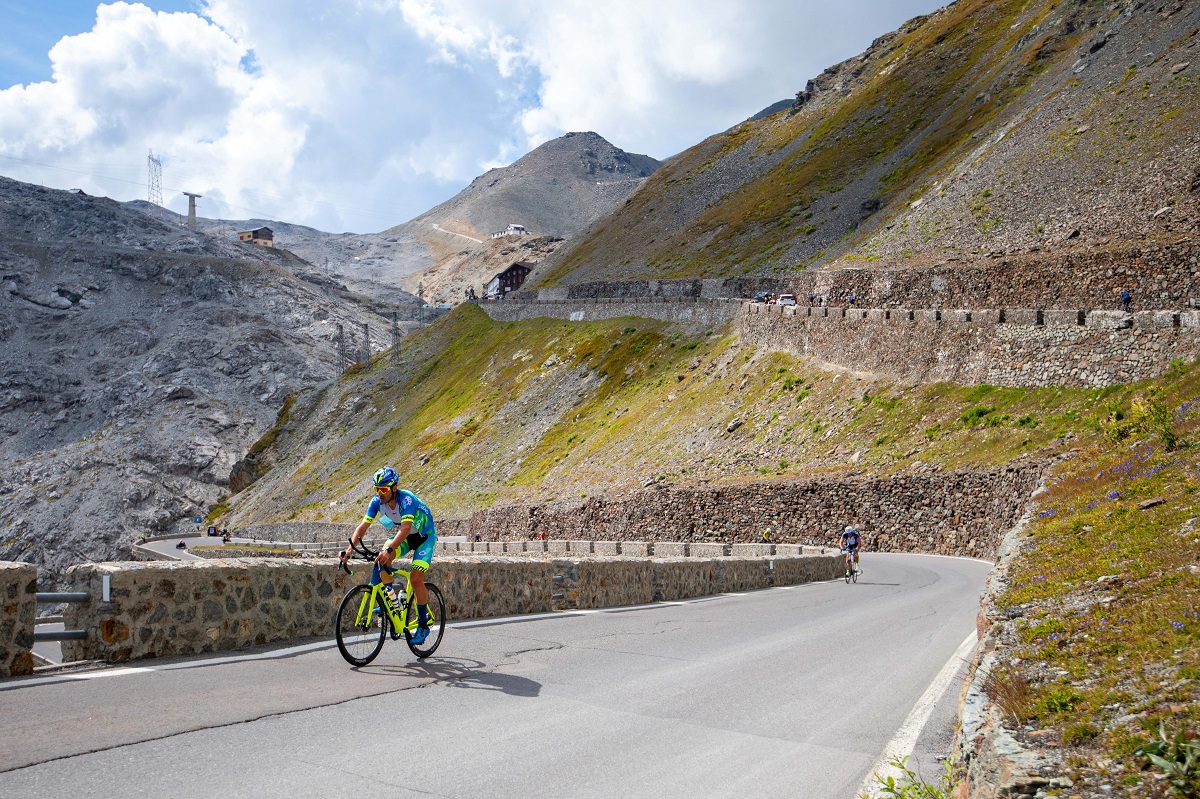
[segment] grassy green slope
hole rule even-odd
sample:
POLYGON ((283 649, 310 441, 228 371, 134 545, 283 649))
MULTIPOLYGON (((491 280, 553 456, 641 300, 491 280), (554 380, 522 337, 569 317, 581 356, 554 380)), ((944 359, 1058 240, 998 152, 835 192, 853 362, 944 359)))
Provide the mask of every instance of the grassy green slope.
POLYGON ((532 501, 625 490, 655 478, 685 483, 805 477, 816 473, 886 473, 923 468, 989 468, 1022 456, 1046 456, 1096 433, 1098 420, 1139 395, 1141 385, 1108 389, 1013 389, 942 384, 910 387, 845 372, 831 372, 786 354, 745 347, 728 330, 698 331, 642 318, 576 324, 548 319, 519 323, 496 323, 474 306, 463 306, 434 326, 404 341, 397 366, 384 354, 370 371, 297 396, 262 455, 268 474, 229 503, 236 522, 294 519, 351 520, 368 494, 369 475, 382 464, 393 463, 442 516, 463 516, 497 502, 532 501))
MULTIPOLYGON (((1200 458, 1194 445, 1200 382, 1194 368, 1178 370, 1158 385, 1140 387, 1131 403, 1128 395, 1107 402, 1108 415, 1092 420, 1093 428, 1039 502, 1040 512, 1007 576, 1007 590, 998 598, 1006 659, 990 676, 988 686, 1015 732, 1035 746, 1061 747, 1072 778, 1086 785, 1117 784, 1117 795, 1171 796, 1160 773, 1141 771, 1147 762, 1133 750, 1157 736, 1161 724, 1171 737, 1200 724, 1200 501, 1200 458)), ((1200 786, 1200 763, 1190 769, 1190 797, 1200 786)))

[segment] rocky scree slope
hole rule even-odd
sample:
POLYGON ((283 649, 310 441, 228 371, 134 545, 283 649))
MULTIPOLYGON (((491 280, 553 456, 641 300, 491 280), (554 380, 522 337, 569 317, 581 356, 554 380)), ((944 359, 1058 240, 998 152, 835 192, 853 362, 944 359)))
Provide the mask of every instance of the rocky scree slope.
POLYGON ((441 264, 415 274, 407 282, 411 285, 414 280, 423 290, 427 301, 437 303, 445 302, 455 304, 464 301, 466 289, 473 288, 478 298, 483 298, 488 284, 494 276, 517 262, 537 263, 553 253, 563 240, 553 236, 540 236, 526 235, 489 239, 476 248, 464 249, 448 257, 441 264))
POLYGON ((486 247, 490 234, 503 230, 511 223, 523 225, 533 237, 570 240, 622 202, 661 164, 649 156, 624 152, 593 132, 570 133, 545 143, 508 166, 489 170, 452 198, 408 222, 377 235, 386 238, 408 238, 428 248, 429 260, 418 275, 412 275, 403 282, 409 292, 415 291, 418 280, 439 287, 436 301, 451 301, 462 297, 459 287, 478 282, 478 274, 494 267, 494 262, 483 268, 478 261, 488 260, 491 251, 486 247))
MULTIPOLYGON (((273 231, 275 247, 297 255, 305 264, 285 264, 305 280, 329 288, 341 288, 363 296, 376 297, 401 305, 415 305, 418 298, 400 288, 405 276, 428 264, 430 258, 427 247, 404 235, 329 233, 301 225, 259 218, 232 220, 197 217, 197 230, 216 238, 234 241, 237 232, 267 227, 273 231)), ((145 201, 136 199, 125 204, 155 219, 172 223, 178 219, 177 215, 145 201)))
POLYGON ((137 536, 188 528, 192 515, 203 515, 226 491, 231 467, 273 421, 287 394, 330 378, 336 371, 335 329, 345 323, 349 349, 358 349, 362 321, 372 324, 376 350, 391 344, 384 322, 353 303, 329 296, 281 267, 279 255, 152 220, 111 200, 49 190, 0 178, 0 473, 0 558, 38 564, 43 585, 52 584, 66 567, 84 560, 124 559, 137 536))
POLYGON ((926 265, 954 256, 966 261, 994 252, 1018 254, 1071 244, 1113 243, 1195 235, 1200 197, 1200 57, 1200 5, 1182 2, 1001 2, 962 0, 877 39, 868 50, 811 80, 788 111, 737 126, 674 157, 622 205, 569 247, 559 249, 530 279, 530 287, 612 280, 679 277, 784 276, 811 266, 926 265))
POLYGON ((432 225, 482 239, 512 223, 523 224, 533 235, 548 235, 566 238, 577 234, 620 202, 660 166, 660 162, 648 156, 628 153, 616 147, 594 132, 566 134, 543 144, 508 166, 489 170, 453 198, 408 222, 386 232, 410 232, 419 238, 422 228, 432 225))

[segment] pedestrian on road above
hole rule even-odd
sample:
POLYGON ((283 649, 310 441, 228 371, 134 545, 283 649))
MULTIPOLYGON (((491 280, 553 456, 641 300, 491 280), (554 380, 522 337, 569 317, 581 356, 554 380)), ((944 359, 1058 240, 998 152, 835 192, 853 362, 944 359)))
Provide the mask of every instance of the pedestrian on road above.
POLYGON ((1131 303, 1131 296, 1129 291, 1123 288, 1121 295, 1121 309, 1126 313, 1130 313, 1131 303))

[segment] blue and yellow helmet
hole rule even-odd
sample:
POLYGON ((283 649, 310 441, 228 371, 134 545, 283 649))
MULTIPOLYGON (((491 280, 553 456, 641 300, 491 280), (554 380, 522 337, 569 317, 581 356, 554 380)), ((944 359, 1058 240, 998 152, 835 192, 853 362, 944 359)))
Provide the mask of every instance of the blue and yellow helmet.
POLYGON ((383 467, 376 472, 373 477, 373 484, 377 487, 395 487, 398 483, 398 474, 392 467, 383 467))

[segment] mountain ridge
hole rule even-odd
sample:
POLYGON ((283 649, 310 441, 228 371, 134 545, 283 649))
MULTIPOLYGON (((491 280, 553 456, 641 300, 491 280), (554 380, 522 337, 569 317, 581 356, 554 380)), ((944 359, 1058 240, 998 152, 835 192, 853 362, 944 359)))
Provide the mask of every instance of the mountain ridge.
POLYGON ((561 249, 529 277, 531 288, 607 280, 788 275, 841 263, 867 269, 883 259, 895 264, 922 257, 974 257, 998 250, 1011 254, 1114 238, 1195 231, 1200 212, 1200 134, 1196 84, 1198 11, 1195 4, 1163 4, 995 3, 961 0, 876 40, 866 52, 832 67, 807 84, 789 110, 738 125, 675 156, 622 205, 569 247, 561 249))

